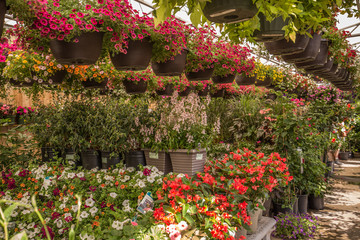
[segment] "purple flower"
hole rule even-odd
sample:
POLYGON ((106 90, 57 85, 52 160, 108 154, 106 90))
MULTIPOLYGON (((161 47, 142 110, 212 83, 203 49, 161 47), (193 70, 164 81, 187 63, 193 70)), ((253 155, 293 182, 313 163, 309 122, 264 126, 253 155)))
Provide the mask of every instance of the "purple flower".
POLYGON ((90 190, 93 192, 96 191, 96 187, 94 186, 90 186, 89 189, 90 190))

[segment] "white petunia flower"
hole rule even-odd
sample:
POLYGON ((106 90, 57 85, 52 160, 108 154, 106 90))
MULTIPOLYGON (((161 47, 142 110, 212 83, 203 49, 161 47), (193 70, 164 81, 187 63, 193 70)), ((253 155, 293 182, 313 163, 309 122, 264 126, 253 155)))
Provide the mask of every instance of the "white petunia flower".
POLYGON ((138 185, 140 188, 144 188, 146 186, 144 182, 143 181, 139 181, 138 184, 138 185))
POLYGON ((80 172, 76 174, 77 176, 77 177, 81 178, 85 176, 84 173, 85 172, 80 172))
POLYGON ((81 218, 86 218, 90 215, 85 211, 82 211, 80 215, 81 218))
POLYGON ((87 200, 86 198, 85 205, 86 205, 90 207, 92 207, 95 203, 95 202, 92 198, 88 198, 87 200))
POLYGON ((98 211, 98 208, 94 207, 89 210, 89 211, 93 217, 98 211))
POLYGON ((57 227, 60 228, 64 225, 63 224, 61 220, 59 218, 56 222, 57 227))
POLYGON ((71 209, 73 212, 77 212, 78 210, 78 205, 72 205, 71 209))
POLYGON ((75 173, 68 173, 68 178, 72 178, 71 179, 75 177, 75 173))
POLYGON ((111 194, 110 192, 110 196, 113 198, 116 198, 117 196, 117 194, 113 192, 111 194))

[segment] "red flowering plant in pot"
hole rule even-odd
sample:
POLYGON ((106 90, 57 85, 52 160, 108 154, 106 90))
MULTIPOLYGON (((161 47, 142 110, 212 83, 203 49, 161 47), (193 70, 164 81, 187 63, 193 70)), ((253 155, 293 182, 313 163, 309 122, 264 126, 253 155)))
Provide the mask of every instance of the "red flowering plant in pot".
MULTIPOLYGON (((51 0, 47 1, 38 0, 29 2, 29 6, 35 17, 32 24, 25 22, 26 31, 28 31, 27 40, 31 42, 32 47, 36 48, 41 51, 46 50, 48 45, 59 63, 85 65, 95 63, 101 53, 104 34, 111 32, 108 26, 114 22, 123 26, 128 19, 126 19, 131 13, 130 5, 127 1, 113 0, 106 1, 102 0, 86 0, 82 1, 72 0, 67 1, 51 0)), ((23 15, 19 15, 20 21, 23 15)))
POLYGON ((150 81, 153 79, 153 73, 149 67, 148 69, 147 69, 143 71, 129 71, 119 72, 120 76, 120 78, 114 80, 114 86, 117 84, 122 83, 124 86, 127 93, 132 94, 145 93, 147 89, 148 83, 150 81))
POLYGON ((249 59, 250 55, 250 49, 247 47, 243 47, 239 45, 234 45, 228 42, 227 42, 221 40, 214 44, 214 47, 216 50, 214 54, 215 61, 214 66, 214 71, 212 79, 214 83, 231 83, 235 79, 235 75, 244 72, 250 71, 254 68, 254 64, 253 59, 249 59))
POLYGON ((176 89, 175 88, 176 81, 176 77, 159 76, 153 75, 151 79, 151 81, 149 81, 148 88, 151 91, 155 91, 158 95, 165 96, 171 96, 176 89))
POLYGON ((159 76, 177 76, 181 75, 185 68, 186 59, 187 51, 187 37, 189 34, 189 26, 174 17, 170 17, 170 18, 155 27, 154 32, 152 37, 153 45, 152 68, 155 74, 159 76))
POLYGON ((211 77, 214 70, 214 60, 213 56, 214 48, 214 40, 217 38, 214 28, 205 26, 204 28, 198 28, 192 27, 190 30, 190 34, 187 45, 189 51, 187 55, 186 64, 186 77, 190 80, 196 81, 197 80, 209 80, 211 77))

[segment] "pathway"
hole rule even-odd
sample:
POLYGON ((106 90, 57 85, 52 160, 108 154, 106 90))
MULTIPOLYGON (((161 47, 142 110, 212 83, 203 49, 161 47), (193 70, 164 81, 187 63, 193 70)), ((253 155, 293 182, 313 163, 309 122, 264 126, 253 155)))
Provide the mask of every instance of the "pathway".
POLYGON ((331 194, 325 196, 325 206, 324 210, 318 211, 313 211, 312 213, 319 218, 320 225, 319 230, 319 237, 316 239, 327 240, 360 240, 360 159, 350 159, 346 161, 342 161, 344 164, 340 167, 335 167, 333 178, 331 180, 333 188, 331 194))

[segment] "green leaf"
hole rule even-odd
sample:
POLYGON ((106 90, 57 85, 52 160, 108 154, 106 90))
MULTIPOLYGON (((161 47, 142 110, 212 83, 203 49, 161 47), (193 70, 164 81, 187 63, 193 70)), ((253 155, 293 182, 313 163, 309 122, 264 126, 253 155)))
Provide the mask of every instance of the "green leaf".
POLYGON ((14 204, 10 205, 7 209, 6 208, 4 212, 5 220, 8 222, 10 219, 11 215, 17 206, 17 204, 14 204))
POLYGON ((186 215, 189 209, 189 204, 185 204, 183 207, 182 212, 183 215, 186 215))
POLYGON ((278 9, 277 8, 273 6, 269 6, 269 8, 270 12, 276 15, 277 13, 278 15, 278 9))
POLYGON ((342 0, 336 0, 336 5, 339 7, 343 6, 342 5, 342 0))
POLYGON ((170 213, 176 214, 175 213, 175 211, 172 207, 168 206, 164 206, 163 208, 165 212, 170 213))
POLYGON ((24 231, 22 232, 21 232, 18 234, 12 237, 10 240, 28 240, 28 239, 27 235, 25 231, 24 231))
POLYGON ((175 218, 178 223, 181 222, 181 213, 176 213, 175 216, 175 218))
POLYGON ((195 224, 195 222, 193 218, 188 214, 187 214, 182 217, 192 226, 196 225, 195 224))

